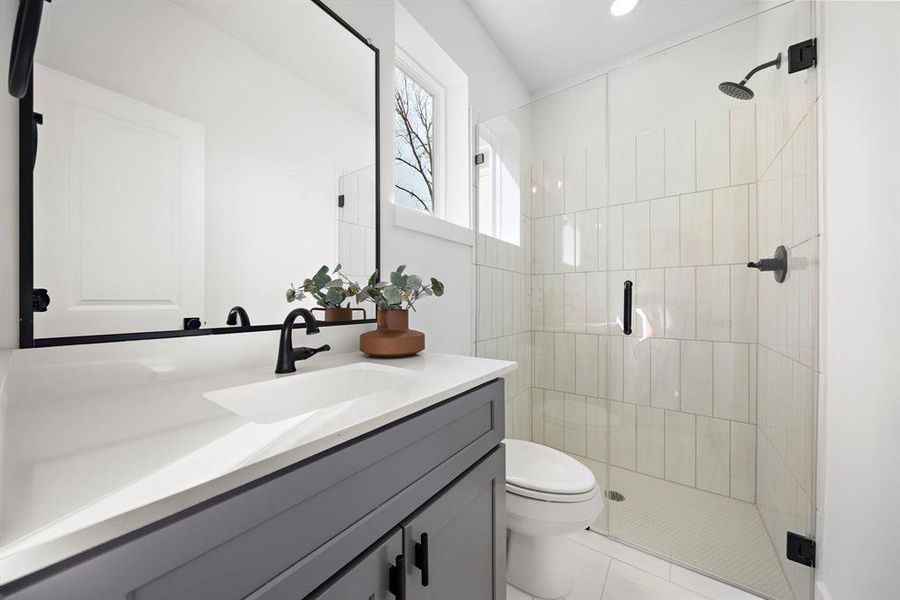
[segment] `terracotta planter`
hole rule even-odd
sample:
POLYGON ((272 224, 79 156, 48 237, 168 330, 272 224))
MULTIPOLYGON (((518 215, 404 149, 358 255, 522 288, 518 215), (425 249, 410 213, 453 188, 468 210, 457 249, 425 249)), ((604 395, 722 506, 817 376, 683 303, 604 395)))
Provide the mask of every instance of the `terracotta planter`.
POLYGON ((314 311, 321 311, 325 313, 324 318, 324 322, 332 322, 349 321, 353 320, 353 311, 362 311, 364 320, 366 316, 364 308, 339 307, 329 307, 325 308, 317 307, 312 309, 314 311))
POLYGON ((408 310, 395 310, 383 311, 379 310, 376 314, 377 320, 377 329, 360 335, 360 350, 370 356, 384 358, 395 358, 412 356, 425 349, 425 335, 421 332, 409 329, 408 323, 409 315, 408 310))

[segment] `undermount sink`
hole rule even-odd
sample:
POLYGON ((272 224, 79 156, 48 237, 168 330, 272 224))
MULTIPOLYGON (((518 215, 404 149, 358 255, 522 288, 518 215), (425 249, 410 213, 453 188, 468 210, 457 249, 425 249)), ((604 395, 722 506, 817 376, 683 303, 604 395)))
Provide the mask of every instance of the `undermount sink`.
POLYGON ((271 423, 299 416, 375 393, 379 393, 408 384, 414 375, 406 369, 364 362, 360 362, 306 373, 301 373, 266 381, 207 392, 203 394, 205 398, 242 417, 256 423, 271 423))

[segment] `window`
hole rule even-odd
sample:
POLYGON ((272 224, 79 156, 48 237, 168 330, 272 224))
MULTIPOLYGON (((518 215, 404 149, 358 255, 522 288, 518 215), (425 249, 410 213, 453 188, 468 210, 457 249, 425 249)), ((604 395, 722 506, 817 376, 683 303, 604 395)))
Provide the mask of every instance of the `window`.
POLYGON ((470 245, 474 243, 472 208, 473 203, 471 162, 474 148, 469 145, 471 132, 468 103, 468 78, 462 70, 400 3, 395 3, 394 102, 394 168, 393 221, 396 226, 470 245))
POLYGON ((435 96, 414 78, 401 68, 395 68, 394 78, 395 140, 395 202, 400 205, 424 211, 430 214, 435 214, 435 167, 437 163, 435 153, 436 122, 435 117, 436 107, 435 96))
POLYGON ((478 134, 478 152, 483 155, 483 160, 478 169, 478 232, 515 245, 521 244, 520 202, 521 191, 520 180, 520 137, 519 129, 513 121, 504 116, 479 125, 478 134))

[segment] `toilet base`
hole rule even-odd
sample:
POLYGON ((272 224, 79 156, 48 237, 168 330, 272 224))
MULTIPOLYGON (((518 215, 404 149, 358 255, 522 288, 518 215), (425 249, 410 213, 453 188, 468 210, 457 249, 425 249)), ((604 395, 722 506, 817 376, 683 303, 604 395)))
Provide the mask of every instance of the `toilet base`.
POLYGON ((531 595, 541 599, 556 600, 565 597, 571 590, 574 584, 574 570, 571 562, 568 536, 533 537, 524 535, 508 529, 507 552, 507 580, 510 584, 531 595))

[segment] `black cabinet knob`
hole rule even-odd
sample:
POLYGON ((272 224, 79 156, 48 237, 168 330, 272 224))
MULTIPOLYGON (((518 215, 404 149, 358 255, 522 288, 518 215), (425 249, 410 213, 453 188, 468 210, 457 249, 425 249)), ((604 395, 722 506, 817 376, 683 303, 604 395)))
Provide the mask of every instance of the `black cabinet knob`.
POLYGON ((773 272, 776 282, 781 283, 785 281, 788 270, 788 254, 785 246, 781 245, 776 248, 774 257, 761 259, 756 262, 749 262, 747 265, 748 268, 755 268, 761 271, 768 272, 773 272))

